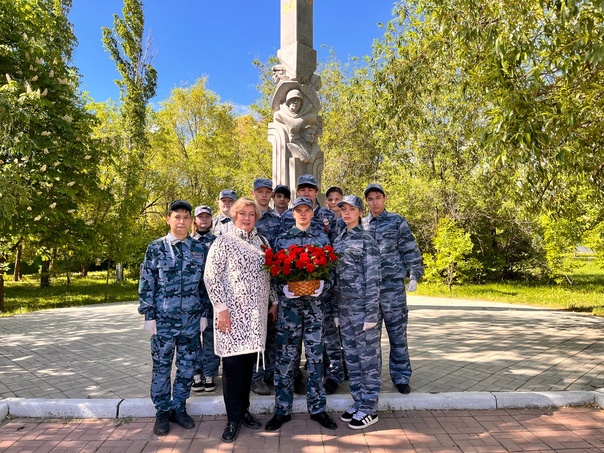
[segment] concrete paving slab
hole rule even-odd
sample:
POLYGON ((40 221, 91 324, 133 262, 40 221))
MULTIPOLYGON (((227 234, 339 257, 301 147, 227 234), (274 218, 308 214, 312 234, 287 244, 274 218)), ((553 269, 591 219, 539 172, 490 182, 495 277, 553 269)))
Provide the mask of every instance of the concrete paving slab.
POLYGON ((8 416, 9 410, 8 404, 2 401, 0 401, 0 422, 1 422, 8 416))
POLYGON ((518 408, 549 407, 557 407, 578 406, 594 404, 595 400, 595 392, 589 391, 568 391, 564 392, 493 392, 496 402, 497 409, 518 408))
POLYGON ((33 398, 29 399, 17 398, 8 398, 3 401, 9 405, 9 412, 11 416, 18 417, 49 418, 81 418, 85 419, 96 418, 116 418, 118 411, 118 406, 121 400, 117 399, 99 399, 95 400, 87 399, 53 399, 33 398))

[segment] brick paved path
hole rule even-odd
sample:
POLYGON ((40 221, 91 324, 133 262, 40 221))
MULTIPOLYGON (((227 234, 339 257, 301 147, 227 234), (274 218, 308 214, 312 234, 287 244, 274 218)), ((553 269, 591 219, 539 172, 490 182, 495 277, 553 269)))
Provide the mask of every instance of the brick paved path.
MULTIPOLYGON (((293 453, 344 452, 483 452, 487 453, 510 452, 604 452, 604 411, 592 407, 578 408, 481 411, 430 411, 381 413, 379 423, 361 431, 352 431, 341 422, 335 431, 324 430, 306 415, 298 414, 277 433, 269 433, 262 430, 254 431, 243 428, 235 444, 221 444, 220 437, 226 423, 224 417, 194 417, 198 425, 190 431, 173 425, 171 434, 160 438, 152 434, 153 419, 135 419, 130 421, 106 420, 69 420, 45 421, 26 419, 7 420, 0 427, 0 453, 23 452, 88 452, 104 453, 171 452, 175 453, 220 451, 293 453)), ((264 424, 269 416, 259 417, 264 424)))

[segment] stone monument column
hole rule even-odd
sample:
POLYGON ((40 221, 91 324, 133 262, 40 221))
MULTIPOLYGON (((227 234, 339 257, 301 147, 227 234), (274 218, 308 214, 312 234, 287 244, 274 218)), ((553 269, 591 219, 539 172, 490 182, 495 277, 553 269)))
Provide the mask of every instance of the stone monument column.
POLYGON ((273 121, 269 124, 268 139, 272 144, 273 169, 272 176, 274 184, 286 184, 295 192, 297 178, 303 174, 315 175, 321 191, 321 179, 324 162, 324 156, 318 144, 318 138, 322 133, 322 119, 319 114, 321 106, 317 93, 321 86, 320 77, 314 73, 317 66, 316 52, 313 48, 313 0, 281 0, 281 40, 278 55, 280 63, 272 68, 273 78, 277 85, 272 99, 273 121))

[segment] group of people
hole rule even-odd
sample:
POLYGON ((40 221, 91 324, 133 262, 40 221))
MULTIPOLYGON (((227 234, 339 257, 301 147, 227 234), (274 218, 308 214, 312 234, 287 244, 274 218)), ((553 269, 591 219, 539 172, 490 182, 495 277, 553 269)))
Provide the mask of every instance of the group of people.
POLYGON ((151 334, 152 370, 151 397, 156 409, 155 435, 166 435, 172 421, 185 428, 194 428, 195 422, 186 412, 186 401, 192 391, 213 391, 221 360, 223 394, 227 415, 227 425, 222 435, 223 442, 234 442, 242 426, 259 430, 263 424, 250 413, 250 391, 269 395, 274 385, 275 412, 264 428, 274 432, 291 419, 294 394, 305 390, 310 418, 328 429, 336 429, 337 423, 326 411, 326 395, 335 392, 347 373, 353 404, 339 417, 353 429, 362 429, 377 422, 382 362, 380 343, 382 327, 385 323, 390 345, 389 372, 399 393, 410 393, 411 366, 407 344, 407 318, 406 291, 414 291, 423 273, 422 256, 406 220, 402 216, 385 211, 386 194, 380 183, 369 184, 364 191, 364 200, 334 187, 327 189, 325 207, 317 205, 318 185, 314 175, 303 175, 298 178, 294 200, 288 186, 273 186, 270 179, 256 178, 251 196, 238 198, 233 190, 221 190, 218 202, 220 213, 214 217, 209 206, 193 207, 183 199, 172 202, 166 220, 171 232, 149 244, 141 269, 139 289, 139 312, 145 316, 145 329, 151 334), (296 296, 286 282, 272 279, 265 267, 265 252, 270 248, 276 251, 295 245, 332 246, 340 259, 332 276, 321 281, 318 289, 310 296, 296 296), (303 344, 306 357, 306 385, 300 365, 303 344), (176 378, 171 382, 172 363, 176 354, 176 378), (363 218, 365 200, 370 212, 363 218))

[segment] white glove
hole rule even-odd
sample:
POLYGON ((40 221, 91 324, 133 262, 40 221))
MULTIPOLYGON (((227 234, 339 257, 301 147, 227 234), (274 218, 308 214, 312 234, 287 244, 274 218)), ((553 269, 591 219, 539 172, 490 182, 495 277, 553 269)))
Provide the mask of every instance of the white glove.
POLYGON ((320 296, 323 290, 324 286, 324 280, 320 280, 320 285, 318 289, 310 296, 312 297, 316 297, 320 296))
POLYGON ((288 285, 286 284, 283 289, 284 294, 286 298, 290 299, 299 298, 299 296, 297 296, 292 292, 289 289, 288 285))
POLYGON ((154 320, 145 320, 144 323, 144 330, 148 332, 150 334, 148 335, 153 335, 157 334, 156 321, 154 320))
POLYGON ((204 332, 205 330, 208 326, 208 319, 202 317, 200 320, 200 332, 204 332))
POLYGON ((340 319, 336 317, 335 319, 334 317, 334 323, 336 328, 338 328, 340 324, 339 320, 340 319))
POLYGON ((406 291, 409 292, 413 292, 417 290, 417 280, 412 278, 413 279, 410 279, 409 283, 406 288, 406 291))
POLYGON ((363 327, 363 331, 365 331, 373 328, 377 326, 377 322, 364 322, 363 327))

